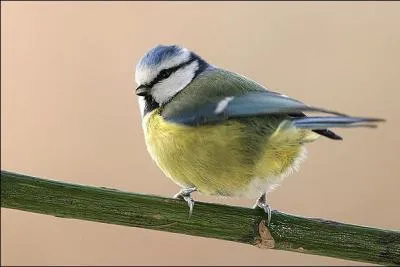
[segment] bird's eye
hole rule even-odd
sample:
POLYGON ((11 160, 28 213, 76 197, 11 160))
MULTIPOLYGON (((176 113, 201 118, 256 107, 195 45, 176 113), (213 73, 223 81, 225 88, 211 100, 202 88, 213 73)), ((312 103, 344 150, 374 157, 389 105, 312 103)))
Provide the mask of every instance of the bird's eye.
POLYGON ((160 74, 159 73, 161 79, 165 79, 169 77, 171 75, 172 71, 173 70, 167 69, 165 69, 161 71, 160 74))

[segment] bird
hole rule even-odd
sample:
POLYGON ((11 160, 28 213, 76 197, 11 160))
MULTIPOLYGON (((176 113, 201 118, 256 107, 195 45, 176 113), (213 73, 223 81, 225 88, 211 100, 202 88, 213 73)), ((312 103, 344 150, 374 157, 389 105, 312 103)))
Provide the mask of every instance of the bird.
POLYGON ((266 216, 269 224, 271 220, 271 208, 266 196, 279 185, 286 176, 299 169, 299 165, 306 157, 306 144, 314 141, 322 136, 334 140, 342 140, 341 136, 333 132, 330 128, 366 127, 375 128, 378 122, 384 122, 379 118, 355 117, 327 109, 308 105, 300 101, 270 90, 258 83, 242 75, 211 64, 194 52, 178 45, 157 45, 145 53, 138 62, 135 70, 136 94, 138 98, 146 147, 151 157, 166 176, 179 186, 181 190, 173 197, 186 201, 189 207, 189 219, 192 215, 194 202, 191 194, 196 191, 202 194, 214 196, 243 197, 257 200, 253 208, 261 208, 266 216))

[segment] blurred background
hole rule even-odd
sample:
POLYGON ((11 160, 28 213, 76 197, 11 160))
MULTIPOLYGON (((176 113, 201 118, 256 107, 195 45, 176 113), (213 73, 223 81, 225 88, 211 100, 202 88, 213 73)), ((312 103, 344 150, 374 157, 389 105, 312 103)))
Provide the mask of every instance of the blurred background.
MULTIPOLYGON (((398 175, 400 139, 399 135, 400 59, 400 2, 392 2, 101 2, 1 2, 1 169, 67 182, 115 188, 121 190, 172 197, 179 190, 153 163, 145 148, 138 105, 134 90, 134 70, 136 63, 145 52, 157 44, 180 44, 196 52, 213 64, 243 74, 270 88, 313 105, 324 107, 355 115, 383 117, 388 120, 377 129, 341 129, 337 131, 345 140, 337 142, 323 138, 308 146, 309 156, 299 172, 288 177, 281 186, 269 196, 272 207, 284 212, 382 228, 400 229, 400 216, 398 212, 400 179, 398 175)), ((47 216, 1 208, 1 265, 290 265, 347 265, 355 262, 281 251, 268 251, 237 243, 148 230, 47 216)), ((250 207, 254 200, 240 199, 221 199, 194 194, 195 199, 250 207)))

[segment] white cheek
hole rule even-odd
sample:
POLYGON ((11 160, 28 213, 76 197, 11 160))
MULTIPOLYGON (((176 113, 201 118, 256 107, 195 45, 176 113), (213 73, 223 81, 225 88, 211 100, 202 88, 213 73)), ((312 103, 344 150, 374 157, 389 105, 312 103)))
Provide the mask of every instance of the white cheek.
POLYGON ((142 118, 144 116, 145 102, 145 98, 142 96, 138 96, 138 102, 142 118))
POLYGON ((158 70, 157 68, 150 68, 146 69, 136 69, 135 76, 135 81, 137 85, 147 84, 151 81, 157 76, 158 70))
POLYGON ((157 66, 149 67, 141 68, 143 67, 137 67, 135 73, 135 80, 137 84, 137 85, 146 84, 150 83, 157 75, 161 70, 170 68, 178 65, 189 60, 190 54, 190 52, 186 49, 182 49, 182 53, 181 54, 174 57, 173 58, 163 62, 157 66))
POLYGON ((165 103, 169 100, 176 94, 189 84, 193 78, 198 67, 198 62, 194 60, 194 62, 172 74, 169 78, 153 86, 151 93, 154 98, 157 102, 161 104, 165 103))

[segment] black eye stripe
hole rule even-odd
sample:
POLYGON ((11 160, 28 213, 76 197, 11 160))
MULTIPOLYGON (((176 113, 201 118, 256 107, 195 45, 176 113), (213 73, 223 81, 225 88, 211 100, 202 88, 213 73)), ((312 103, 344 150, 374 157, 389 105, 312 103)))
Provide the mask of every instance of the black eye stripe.
POLYGON ((196 59, 197 58, 193 57, 187 61, 182 63, 178 65, 167 69, 161 70, 157 76, 156 76, 150 84, 149 84, 145 86, 150 88, 152 87, 157 83, 163 80, 168 78, 168 77, 179 69, 190 64, 196 60, 196 59))

